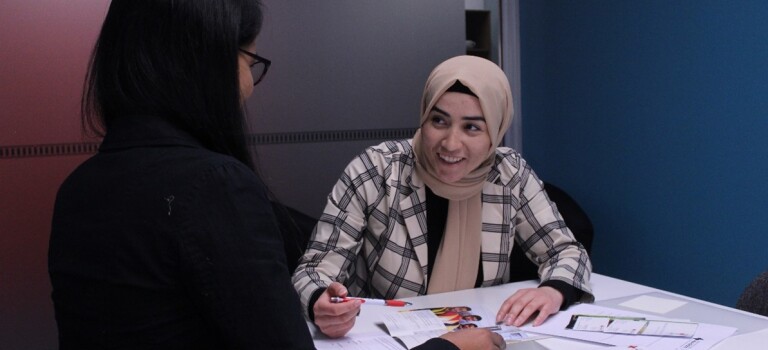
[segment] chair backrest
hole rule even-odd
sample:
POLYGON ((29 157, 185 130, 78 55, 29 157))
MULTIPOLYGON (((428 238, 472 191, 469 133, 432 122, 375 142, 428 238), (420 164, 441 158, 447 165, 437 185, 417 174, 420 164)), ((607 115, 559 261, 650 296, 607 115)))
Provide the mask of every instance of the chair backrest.
MULTIPOLYGON (((594 231, 592 223, 588 216, 573 198, 561 189, 545 181, 544 188, 550 200, 554 202, 563 218, 565 223, 574 235, 577 241, 579 241, 590 254, 591 252, 594 231)), ((537 265, 529 260, 521 248, 519 244, 515 244, 512 252, 510 256, 511 271, 510 272, 510 278, 512 282, 539 278, 537 265)))
POLYGON ((736 305, 737 308, 746 311, 766 316, 768 316, 768 271, 765 271, 755 278, 745 289, 739 298, 736 305))
POLYGON ((317 222, 316 219, 293 208, 285 206, 273 200, 272 205, 282 235, 289 274, 292 275, 298 264, 298 260, 304 253, 307 247, 308 241, 312 231, 317 222))

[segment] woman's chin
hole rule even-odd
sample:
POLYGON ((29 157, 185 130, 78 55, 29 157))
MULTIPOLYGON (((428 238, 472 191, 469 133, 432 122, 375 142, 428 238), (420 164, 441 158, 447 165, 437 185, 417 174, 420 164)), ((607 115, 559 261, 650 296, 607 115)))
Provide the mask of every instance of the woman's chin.
POLYGON ((438 174, 438 179, 442 182, 448 184, 452 184, 456 183, 461 180, 464 176, 463 174, 438 174))

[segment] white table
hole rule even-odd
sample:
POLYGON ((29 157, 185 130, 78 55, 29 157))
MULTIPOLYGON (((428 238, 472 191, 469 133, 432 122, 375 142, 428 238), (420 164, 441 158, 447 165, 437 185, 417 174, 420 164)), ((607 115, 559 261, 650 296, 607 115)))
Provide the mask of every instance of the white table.
MULTIPOLYGON (((704 312, 711 313, 708 318, 721 319, 738 318, 742 324, 746 321, 751 323, 749 332, 755 334, 759 338, 765 333, 768 338, 768 333, 762 330, 768 330, 768 318, 739 310, 723 306, 638 284, 598 274, 592 273, 591 284, 596 299, 596 303, 609 302, 614 299, 649 293, 663 293, 668 296, 703 305, 704 312)), ((494 315, 503 301, 517 290, 524 288, 534 288, 538 286, 538 281, 531 280, 490 287, 465 290, 403 299, 414 304, 408 308, 414 308, 471 304, 481 307, 486 311, 494 315)), ((395 308, 380 306, 364 305, 352 329, 346 336, 351 337, 361 337, 373 335, 383 335, 387 334, 381 323, 381 313, 392 312, 395 308)), ((548 338, 535 341, 549 349, 593 349, 597 347, 593 344, 583 343, 566 339, 548 338)), ((323 335, 318 333, 315 326, 309 325, 314 339, 324 339, 323 335)), ((689 315, 692 321, 715 323, 709 320, 697 320, 695 315, 689 315)), ((764 348, 768 342, 767 338, 761 342, 762 346, 755 348, 764 348)), ((760 338, 746 342, 758 345, 760 338)))

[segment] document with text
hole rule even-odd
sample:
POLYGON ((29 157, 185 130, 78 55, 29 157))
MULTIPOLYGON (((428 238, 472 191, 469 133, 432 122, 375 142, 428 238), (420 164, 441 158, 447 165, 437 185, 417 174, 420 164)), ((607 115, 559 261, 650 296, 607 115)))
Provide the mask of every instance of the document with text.
POLYGON ((559 337, 583 340, 620 347, 620 348, 669 350, 678 349, 706 350, 735 333, 737 329, 733 327, 680 320, 660 319, 656 316, 610 308, 589 304, 577 304, 552 316, 540 326, 534 327, 529 324, 520 328, 530 333, 546 334, 559 337), (610 319, 619 322, 612 326, 610 319), (655 321, 650 324, 648 320, 655 321), (584 315, 588 316, 581 320, 584 315))

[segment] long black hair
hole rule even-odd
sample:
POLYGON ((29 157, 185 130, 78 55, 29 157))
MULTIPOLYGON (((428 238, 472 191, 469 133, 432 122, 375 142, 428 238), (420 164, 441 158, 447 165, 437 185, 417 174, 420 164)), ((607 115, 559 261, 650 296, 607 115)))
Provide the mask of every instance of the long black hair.
POLYGON ((89 64, 81 102, 81 113, 83 129, 101 136, 108 132, 113 120, 138 115, 150 115, 163 118, 195 137, 206 147, 214 151, 235 157, 250 167, 254 168, 246 140, 246 123, 241 101, 238 74, 238 56, 240 47, 250 44, 259 33, 262 23, 262 13, 260 0, 112 0, 89 64))

